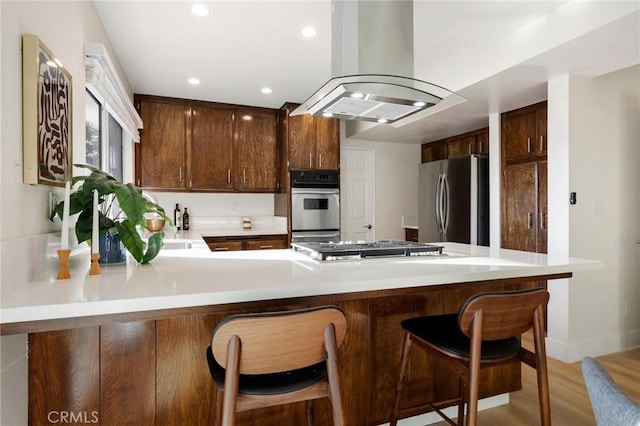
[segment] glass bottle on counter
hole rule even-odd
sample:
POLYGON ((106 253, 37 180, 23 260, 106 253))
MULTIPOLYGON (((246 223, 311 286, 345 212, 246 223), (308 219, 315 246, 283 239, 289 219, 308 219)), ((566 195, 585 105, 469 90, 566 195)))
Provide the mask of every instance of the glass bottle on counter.
POLYGON ((184 212, 184 213, 182 216, 182 226, 183 230, 189 230, 190 224, 189 213, 188 215, 187 207, 185 207, 184 212))
POLYGON ((174 223, 178 231, 181 229, 182 221, 182 216, 180 208, 178 203, 176 203, 176 206, 174 210, 174 223))

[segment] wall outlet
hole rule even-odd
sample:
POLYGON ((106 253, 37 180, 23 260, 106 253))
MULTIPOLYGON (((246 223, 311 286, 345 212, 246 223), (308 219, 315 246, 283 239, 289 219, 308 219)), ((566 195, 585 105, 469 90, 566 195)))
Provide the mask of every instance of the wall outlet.
POLYGON ((238 202, 233 202, 232 205, 232 210, 233 212, 237 212, 238 210, 238 202))

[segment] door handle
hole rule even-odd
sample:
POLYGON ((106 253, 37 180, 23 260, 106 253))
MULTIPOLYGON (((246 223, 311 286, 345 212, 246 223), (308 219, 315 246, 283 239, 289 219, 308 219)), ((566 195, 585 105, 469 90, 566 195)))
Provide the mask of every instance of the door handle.
POLYGON ((372 225, 370 224, 366 225, 363 227, 370 230, 371 228, 372 230, 372 225))

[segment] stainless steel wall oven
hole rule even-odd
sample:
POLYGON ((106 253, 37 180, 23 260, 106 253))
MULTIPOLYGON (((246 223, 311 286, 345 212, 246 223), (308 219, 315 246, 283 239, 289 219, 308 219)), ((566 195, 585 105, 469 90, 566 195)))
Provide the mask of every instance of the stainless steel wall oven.
POLYGON ((292 243, 307 242, 338 242, 340 237, 339 175, 337 171, 323 170, 291 170, 291 237, 292 243))

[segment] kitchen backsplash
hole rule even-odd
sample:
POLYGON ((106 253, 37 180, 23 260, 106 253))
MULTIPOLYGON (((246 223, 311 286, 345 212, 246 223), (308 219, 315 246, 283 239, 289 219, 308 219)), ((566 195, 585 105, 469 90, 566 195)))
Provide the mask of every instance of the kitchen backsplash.
POLYGON ((167 216, 172 217, 176 202, 183 213, 186 206, 193 224, 199 218, 210 217, 272 216, 274 216, 274 194, 268 194, 210 193, 192 193, 170 192, 158 192, 148 191, 156 198, 158 202, 165 210, 167 216))

